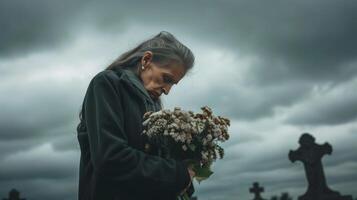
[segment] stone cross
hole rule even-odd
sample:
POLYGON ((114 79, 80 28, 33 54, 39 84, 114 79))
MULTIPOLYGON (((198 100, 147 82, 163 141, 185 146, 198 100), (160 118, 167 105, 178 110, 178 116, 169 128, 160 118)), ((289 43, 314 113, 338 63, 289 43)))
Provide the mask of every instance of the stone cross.
POLYGON ((250 188, 250 193, 253 193, 255 196, 253 200, 263 200, 263 199, 260 194, 260 193, 264 192, 264 188, 259 186, 259 183, 255 182, 254 181, 253 186, 254 187, 250 188))
POLYGON ((291 162, 300 161, 304 164, 306 179, 307 177, 308 187, 306 193, 300 196, 298 200, 345 200, 352 200, 352 197, 348 196, 342 196, 337 192, 330 189, 327 185, 324 173, 321 158, 326 154, 330 155, 332 152, 332 147, 330 144, 326 143, 322 145, 315 143, 315 138, 308 133, 303 133, 299 140, 300 147, 297 150, 289 152, 289 158, 291 162))
POLYGON ((272 196, 270 200, 278 200, 278 197, 276 196, 272 196))
POLYGON ((5 200, 25 200, 27 199, 21 198, 20 197, 20 192, 15 189, 12 189, 9 193, 9 197, 7 198, 2 199, 5 200))
POLYGON ((280 200, 292 200, 292 199, 289 195, 288 193, 282 193, 282 196, 281 194, 280 200))

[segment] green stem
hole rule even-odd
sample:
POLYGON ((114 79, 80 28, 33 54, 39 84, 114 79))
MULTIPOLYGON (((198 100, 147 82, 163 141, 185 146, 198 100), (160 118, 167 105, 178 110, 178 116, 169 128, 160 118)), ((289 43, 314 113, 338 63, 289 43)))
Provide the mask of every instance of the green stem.
POLYGON ((190 198, 186 192, 185 192, 183 196, 183 200, 190 200, 190 198))
POLYGON ((186 192, 184 194, 179 196, 178 199, 179 200, 190 200, 190 198, 186 192))

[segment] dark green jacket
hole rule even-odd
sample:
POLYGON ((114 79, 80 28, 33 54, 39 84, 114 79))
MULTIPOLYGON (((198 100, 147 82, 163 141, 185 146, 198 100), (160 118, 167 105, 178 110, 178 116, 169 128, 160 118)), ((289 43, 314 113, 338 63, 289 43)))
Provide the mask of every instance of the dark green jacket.
POLYGON ((151 110, 156 111, 160 110, 162 106, 157 102, 153 101, 137 76, 132 71, 121 69, 105 70, 97 74, 91 81, 89 85, 83 102, 82 113, 82 119, 77 128, 79 142, 81 151, 79 183, 79 200, 152 200, 170 200, 175 199, 176 195, 186 187, 190 180, 186 164, 183 162, 169 159, 164 159, 154 155, 150 155, 143 152, 144 144, 141 136, 142 128, 142 117, 144 113, 151 110))

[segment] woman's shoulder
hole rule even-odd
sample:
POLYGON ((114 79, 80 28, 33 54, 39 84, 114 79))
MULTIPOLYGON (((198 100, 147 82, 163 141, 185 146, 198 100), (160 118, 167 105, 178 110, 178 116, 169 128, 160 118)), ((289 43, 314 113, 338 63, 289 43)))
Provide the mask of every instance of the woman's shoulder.
POLYGON ((94 75, 90 82, 91 85, 101 84, 100 83, 108 84, 112 85, 116 87, 121 87, 121 85, 126 83, 128 78, 125 76, 127 76, 123 70, 109 70, 107 69, 103 70, 94 75))
POLYGON ((104 84, 108 86, 110 85, 118 90, 127 90, 132 92, 132 91, 136 92, 136 90, 140 90, 138 85, 140 85, 139 81, 127 70, 123 69, 116 69, 114 70, 106 69, 99 72, 91 79, 92 85, 100 84, 104 84))
POLYGON ((122 69, 108 70, 107 69, 102 71, 95 75, 93 79, 94 85, 98 82, 109 84, 111 85, 119 91, 125 90, 126 91, 137 95, 141 98, 145 98, 151 100, 151 98, 148 93, 144 87, 142 83, 134 72, 126 69, 122 69))
POLYGON ((117 71, 111 70, 106 69, 99 72, 94 76, 92 80, 95 81, 99 81, 104 79, 112 81, 119 81, 124 79, 125 78, 124 75, 123 70, 115 70, 117 71))

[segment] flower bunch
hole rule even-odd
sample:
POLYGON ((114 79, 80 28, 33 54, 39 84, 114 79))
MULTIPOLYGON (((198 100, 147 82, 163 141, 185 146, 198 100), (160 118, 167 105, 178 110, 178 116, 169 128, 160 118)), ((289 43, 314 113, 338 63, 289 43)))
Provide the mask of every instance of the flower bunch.
POLYGON ((185 111, 178 107, 174 108, 174 110, 161 110, 157 112, 149 112, 144 114, 143 128, 143 135, 146 139, 145 151, 154 153, 167 158, 171 158, 188 161, 193 168, 196 174, 195 179, 199 182, 207 178, 213 173, 210 169, 212 162, 219 158, 223 158, 224 154, 224 149, 217 143, 223 142, 229 139, 228 128, 231 125, 229 119, 219 116, 214 116, 211 109, 206 106, 201 108, 202 113, 195 113, 191 111, 185 111))

